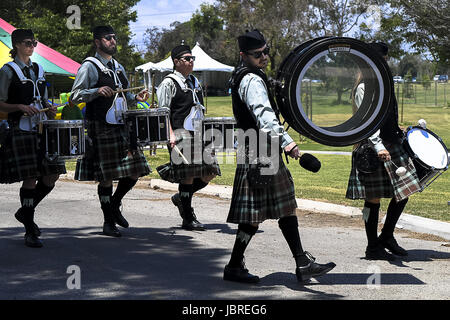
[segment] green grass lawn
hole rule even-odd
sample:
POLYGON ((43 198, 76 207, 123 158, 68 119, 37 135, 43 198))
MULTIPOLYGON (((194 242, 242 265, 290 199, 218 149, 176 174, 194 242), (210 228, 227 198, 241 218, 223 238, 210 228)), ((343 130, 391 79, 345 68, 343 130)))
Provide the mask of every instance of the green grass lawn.
MULTIPOLYGON (((297 162, 292 160, 288 165, 295 183, 296 197, 301 198, 321 201, 358 207, 362 207, 364 201, 360 200, 353 201, 345 198, 346 189, 351 165, 351 157, 344 155, 334 155, 316 154, 315 156, 322 162, 322 169, 317 173, 312 173, 303 169, 297 162)), ((450 221, 450 216, 449 207, 446 202, 450 200, 450 175, 446 172, 421 193, 416 194, 411 197, 404 212, 424 217, 445 221, 450 221)), ((235 163, 235 158, 233 154, 219 157, 220 165, 222 176, 216 177, 213 181, 214 184, 225 185, 232 185, 236 166, 235 163)), ((148 156, 148 152, 146 151, 147 160, 153 171, 148 177, 156 179, 160 178, 156 171, 156 167, 169 161, 168 151, 163 149, 158 149, 156 156, 148 156)), ((66 164, 68 170, 75 170, 75 162, 69 160, 66 164)), ((382 210, 386 210, 389 200, 385 199, 382 203, 382 210)))
MULTIPOLYGON (((347 185, 351 164, 351 156, 315 154, 322 163, 322 169, 317 173, 310 173, 299 166, 298 162, 292 160, 288 167, 294 179, 297 197, 359 207, 362 208, 363 200, 356 201, 345 199, 347 185)), ((421 193, 413 195, 408 202, 405 212, 424 217, 446 221, 450 221, 450 207, 447 203, 450 199, 450 173, 447 171, 421 193)), ((414 125, 420 117, 426 119, 428 123, 428 128, 440 136, 446 144, 450 147, 450 109, 439 107, 409 104, 404 106, 404 118, 401 125, 405 126, 414 125)), ((231 97, 208 97, 206 117, 232 117, 231 97)), ((332 147, 321 145, 303 137, 291 129, 289 133, 299 144, 301 150, 351 151, 352 147, 332 147)), ((222 176, 213 180, 214 184, 233 185, 235 166, 233 154, 227 158, 219 158, 222 162, 221 166, 222 176)), ((155 168, 160 165, 169 161, 167 150, 158 149, 157 156, 147 157, 154 172, 148 176, 151 178, 159 178, 155 168)), ((67 163, 67 170, 75 170, 75 163, 71 161, 67 163)), ((389 200, 385 199, 382 203, 382 210, 386 210, 389 200)))

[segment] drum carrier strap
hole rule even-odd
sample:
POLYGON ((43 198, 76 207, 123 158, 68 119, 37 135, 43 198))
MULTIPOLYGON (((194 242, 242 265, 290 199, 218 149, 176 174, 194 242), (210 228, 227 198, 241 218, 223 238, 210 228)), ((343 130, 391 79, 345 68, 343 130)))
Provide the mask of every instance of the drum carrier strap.
MULTIPOLYGON (((42 82, 45 81, 44 75, 44 71, 43 67, 39 64, 33 62, 33 66, 38 66, 38 72, 36 81, 34 83, 32 79, 28 79, 23 73, 21 69, 18 64, 13 61, 11 61, 6 64, 13 69, 19 79, 23 84, 27 82, 32 83, 33 87, 33 98, 36 103, 35 107, 39 109, 43 109, 42 101, 42 97, 38 87, 38 82, 42 82)), ((46 113, 39 113, 39 117, 41 121, 47 119, 46 113)))

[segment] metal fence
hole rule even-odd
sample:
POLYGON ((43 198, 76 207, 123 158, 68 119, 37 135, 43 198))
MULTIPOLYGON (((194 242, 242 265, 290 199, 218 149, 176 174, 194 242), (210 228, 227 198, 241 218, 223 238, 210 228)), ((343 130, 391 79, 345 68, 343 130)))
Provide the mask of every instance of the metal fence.
POLYGON ((450 107, 450 82, 427 81, 429 82, 399 82, 395 83, 395 92, 399 105, 404 104, 413 104, 440 107, 450 107))

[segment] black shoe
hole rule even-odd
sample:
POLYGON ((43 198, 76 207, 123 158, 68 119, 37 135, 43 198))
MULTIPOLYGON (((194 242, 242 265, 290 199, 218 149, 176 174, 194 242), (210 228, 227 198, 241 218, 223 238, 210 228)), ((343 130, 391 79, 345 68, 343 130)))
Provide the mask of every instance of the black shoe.
MULTIPOLYGON (((20 207, 17 212, 15 214, 15 218, 20 222, 23 224, 24 224, 24 219, 23 212, 20 207)), ((37 224, 33 222, 33 228, 32 226, 33 232, 33 234, 37 237, 39 237, 41 235, 41 231, 37 224)))
POLYGON ((223 279, 228 281, 232 281, 244 283, 258 283, 260 280, 258 276, 250 274, 248 270, 248 269, 245 268, 245 264, 244 263, 239 267, 229 267, 227 264, 224 269, 224 274, 223 279))
POLYGON ((332 262, 325 264, 319 264, 314 262, 315 258, 308 252, 304 251, 305 256, 310 260, 309 264, 305 266, 299 267, 296 268, 296 274, 298 282, 303 282, 307 281, 311 278, 314 278, 325 274, 332 270, 336 265, 336 264, 332 262))
POLYGON ((179 193, 175 193, 171 198, 172 203, 178 208, 179 212, 180 215, 183 220, 185 217, 179 193))
POLYGON ((380 237, 380 245, 387 249, 392 253, 399 256, 408 256, 408 252, 406 250, 399 246, 395 238, 393 236, 387 239, 382 239, 384 238, 380 237))
POLYGON ((25 236, 25 245, 29 247, 38 248, 42 247, 43 245, 41 240, 33 233, 26 233, 25 236))
POLYGON ((186 219, 183 219, 182 228, 186 230, 192 231, 193 230, 200 231, 204 231, 206 230, 205 226, 198 221, 199 220, 194 220, 190 221, 186 219))
POLYGON ((381 244, 378 244, 378 245, 372 248, 368 246, 365 251, 366 257, 364 257, 368 260, 379 260, 394 261, 395 257, 391 254, 388 253, 381 244))
POLYGON ((198 221, 193 211, 193 208, 190 215, 189 213, 188 217, 183 218, 182 228, 186 230, 190 230, 205 231, 206 229, 204 225, 198 221))
POLYGON ((123 216, 121 213, 120 206, 121 208, 121 202, 117 203, 115 201, 111 201, 111 212, 113 216, 116 223, 120 226, 124 228, 128 228, 129 227, 129 223, 127 221, 123 216))
POLYGON ((121 237, 121 234, 117 227, 116 227, 114 223, 110 222, 104 222, 103 229, 103 234, 107 236, 116 237, 121 237))

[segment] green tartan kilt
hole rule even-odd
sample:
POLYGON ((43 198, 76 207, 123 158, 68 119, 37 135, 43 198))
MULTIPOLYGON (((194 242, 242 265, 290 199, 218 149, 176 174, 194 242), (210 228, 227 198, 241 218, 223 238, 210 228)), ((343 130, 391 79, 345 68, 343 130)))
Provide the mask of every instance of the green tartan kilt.
POLYGON ((195 147, 193 134, 186 130, 175 130, 176 140, 176 144, 180 151, 185 157, 188 160, 189 164, 183 163, 177 152, 173 150, 168 146, 169 155, 171 160, 170 164, 173 171, 173 179, 179 183, 180 181, 191 178, 196 178, 214 175, 221 175, 220 167, 213 151, 209 154, 207 158, 204 155, 205 146, 202 144, 197 148, 195 147), (173 155, 177 155, 177 160, 174 160, 173 155))
POLYGON ((355 166, 355 150, 352 154, 352 166, 345 198, 354 199, 395 198, 398 202, 421 190, 420 183, 415 167, 411 159, 401 144, 391 144, 384 142, 383 143, 391 156, 391 161, 382 163, 382 161, 375 173, 367 174, 358 171, 355 166), (406 168, 406 174, 400 177, 395 173, 396 169, 402 166, 406 168))
POLYGON ((116 180, 127 177, 134 176, 142 177, 149 174, 151 170, 146 160, 142 150, 132 150, 128 131, 125 125, 111 125, 97 121, 89 121, 87 126, 88 134, 88 138, 86 142, 86 154, 80 159, 78 159, 75 174, 75 180, 86 181, 99 181, 116 180))
POLYGON ((232 198, 228 217, 226 222, 240 224, 238 223, 260 223, 267 219, 278 219, 282 217, 292 215, 297 207, 295 196, 295 189, 293 179, 289 171, 280 156, 279 163, 279 169, 275 175, 270 186, 263 188, 255 188, 249 185, 247 174, 250 167, 248 164, 238 164, 236 169, 233 187, 232 198))
POLYGON ((0 169, 1 167, 0 183, 13 183, 23 181, 23 180, 56 174, 62 174, 66 173, 65 162, 62 160, 49 161, 45 156, 45 151, 40 145, 39 134, 20 130, 17 126, 10 129, 6 138, 0 150, 0 169))

